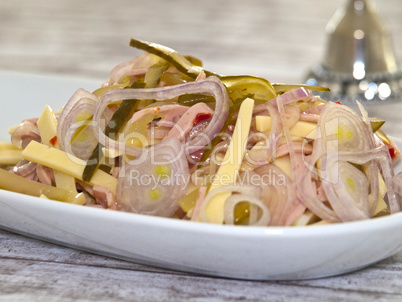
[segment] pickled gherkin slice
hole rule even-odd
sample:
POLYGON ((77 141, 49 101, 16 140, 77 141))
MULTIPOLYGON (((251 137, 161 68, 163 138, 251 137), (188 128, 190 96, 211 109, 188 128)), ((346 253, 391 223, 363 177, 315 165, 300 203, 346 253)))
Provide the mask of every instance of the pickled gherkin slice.
MULTIPOLYGON (((108 136, 112 135, 117 135, 122 126, 126 123, 135 110, 138 100, 124 100, 119 106, 113 115, 107 126, 106 125, 105 134, 108 136)), ((100 160, 103 156, 102 145, 98 143, 88 160, 85 168, 83 174, 83 181, 89 181, 99 166, 100 160)))

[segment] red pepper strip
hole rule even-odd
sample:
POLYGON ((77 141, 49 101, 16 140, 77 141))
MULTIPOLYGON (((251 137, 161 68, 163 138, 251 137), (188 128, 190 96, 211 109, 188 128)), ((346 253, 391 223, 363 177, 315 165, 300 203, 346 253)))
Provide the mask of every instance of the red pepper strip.
POLYGON ((53 146, 55 146, 57 142, 57 136, 55 136, 49 140, 49 143, 53 146))
POLYGON ((196 117, 193 122, 193 124, 194 126, 198 124, 200 122, 204 120, 206 120, 211 117, 211 114, 209 113, 198 113, 196 117))

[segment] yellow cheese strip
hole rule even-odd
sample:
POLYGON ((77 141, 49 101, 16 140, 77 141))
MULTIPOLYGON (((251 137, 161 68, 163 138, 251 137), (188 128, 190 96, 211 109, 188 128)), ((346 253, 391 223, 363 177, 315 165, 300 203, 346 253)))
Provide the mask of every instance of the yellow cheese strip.
MULTIPOLYGON (((214 190, 222 185, 234 183, 238 174, 242 162, 246 151, 248 137, 250 129, 254 104, 254 100, 249 98, 244 100, 240 108, 232 138, 222 163, 211 184, 210 190, 214 190)), ((229 192, 225 192, 215 195, 205 207, 205 212, 206 216, 210 222, 222 224, 224 219, 224 206, 226 199, 232 194, 229 192)))
POLYGON ((291 178, 292 178, 292 168, 289 155, 284 155, 286 156, 279 157, 275 159, 274 164, 276 165, 283 171, 291 178))
POLYGON ((260 115, 255 117, 257 131, 261 132, 265 132, 270 131, 270 130, 272 126, 272 120, 270 116, 262 116, 260 115))
POLYGON ((387 204, 385 202, 383 197, 385 196, 388 190, 383 179, 383 178, 379 171, 378 173, 379 183, 379 196, 375 211, 373 216, 375 216, 387 210, 388 208, 387 204))
MULTIPOLYGON (((315 136, 317 124, 309 122, 303 121, 299 121, 291 128, 290 129, 290 135, 293 136, 303 137, 304 138, 315 139, 315 136)), ((262 132, 266 132, 270 131, 272 122, 272 120, 270 116, 256 116, 255 121, 256 119, 256 127, 257 131, 262 132)))
POLYGON ((312 212, 311 211, 307 209, 306 211, 293 222, 292 222, 291 226, 306 226, 317 222, 321 220, 321 219, 312 212))
POLYGON ((0 141, 0 150, 22 150, 16 147, 12 144, 8 142, 4 142, 0 141))
MULTIPOLYGON (((55 137, 57 137, 57 120, 51 108, 47 104, 44 109, 37 122, 38 127, 43 144, 52 148, 52 144, 49 142, 55 137)), ((75 178, 58 170, 53 170, 56 186, 57 187, 76 193, 78 193, 76 187, 75 178)), ((55 148, 59 149, 57 141, 53 144, 55 148)))
POLYGON ((4 166, 5 165, 15 165, 24 158, 22 156, 21 154, 21 150, 19 149, 1 149, 0 147, 0 165, 4 166))
MULTIPOLYGON (((51 146, 50 142, 57 134, 57 121, 51 108, 50 108, 47 104, 42 112, 42 113, 38 119, 37 123, 42 141, 45 145, 50 146, 51 146)), ((57 147, 57 143, 56 141, 54 147, 57 147)))
POLYGON ((85 197, 83 193, 76 194, 72 192, 44 184, 31 180, 25 178, 9 172, 0 168, 0 189, 2 189, 28 195, 39 197, 44 194, 48 199, 56 200, 76 204, 82 205, 85 201, 85 197))
MULTIPOLYGON (((87 162, 63 151, 39 143, 35 141, 31 141, 22 152, 22 156, 26 159, 65 173, 82 181, 82 175, 87 162)), ((89 183, 93 185, 99 185, 107 188, 114 194, 116 195, 117 179, 101 170, 98 169, 93 176, 89 183)))
POLYGON ((8 132, 11 136, 12 134, 19 126, 20 125, 14 125, 16 126, 12 126, 8 129, 10 130, 8 132))
POLYGON ((7 142, 1 142, 0 140, 0 165, 3 166, 10 165, 14 165, 16 164, 23 159, 21 153, 22 150, 16 147, 12 144, 7 142))

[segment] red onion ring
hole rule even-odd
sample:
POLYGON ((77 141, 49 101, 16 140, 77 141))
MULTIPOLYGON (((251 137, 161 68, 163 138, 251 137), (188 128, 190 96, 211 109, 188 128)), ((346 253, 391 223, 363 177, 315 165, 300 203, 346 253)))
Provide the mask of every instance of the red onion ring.
POLYGON ((35 140, 36 141, 41 142, 41 139, 38 127, 37 128, 36 122, 25 120, 27 121, 23 121, 20 125, 18 125, 11 135, 11 142, 15 147, 20 148, 25 148, 31 140, 35 140))
POLYGON ((302 87, 300 88, 294 89, 286 92, 280 95, 269 101, 269 103, 270 103, 277 106, 277 100, 280 98, 284 106, 287 105, 292 104, 298 101, 304 101, 315 100, 315 99, 311 91, 302 87))
POLYGON ((400 196, 402 196, 402 172, 400 172, 392 178, 392 183, 393 191, 399 195, 400 196))
POLYGON ((96 105, 99 100, 95 95, 83 89, 78 89, 66 104, 63 109, 58 119, 57 134, 58 142, 60 149, 65 151, 85 160, 89 158, 93 150, 98 143, 93 133, 93 122, 84 129, 82 133, 84 140, 76 139, 72 142, 72 139, 78 128, 84 125, 87 121, 88 117, 92 116, 96 108, 96 105))
POLYGON ((292 180, 277 166, 273 164, 269 164, 258 167, 252 171, 245 172, 249 174, 249 179, 252 180, 252 184, 261 187, 261 194, 260 198, 267 207, 271 215, 271 219, 269 223, 270 226, 286 226, 291 224, 294 220, 296 218, 304 212, 305 207, 298 199, 292 180), (258 175, 260 177, 254 177, 258 175))
MULTIPOLYGON (((338 160, 348 161, 360 165, 364 165, 373 162, 379 164, 384 181, 387 188, 387 200, 389 208, 391 213, 402 211, 402 205, 393 188, 394 171, 392 167, 392 164, 388 149, 386 146, 379 146, 381 147, 374 148, 370 150, 359 152, 342 152, 337 155, 338 160)), ((378 198, 378 193, 374 196, 378 198)), ((378 177, 377 173, 375 177, 378 177)))
POLYGON ((33 178, 36 174, 36 169, 38 165, 37 163, 23 159, 19 162, 13 167, 13 173, 22 177, 30 179, 34 179, 33 178))
POLYGON ((212 76, 202 80, 179 85, 162 87, 147 89, 111 89, 103 95, 97 105, 94 117, 94 121, 96 126, 95 131, 95 135, 100 143, 110 149, 115 149, 127 154, 137 156, 142 153, 142 148, 131 146, 122 141, 112 140, 105 135, 100 127, 102 113, 108 104, 121 100, 138 99, 142 100, 149 99, 153 99, 157 101, 162 101, 167 99, 171 99, 183 94, 206 93, 214 96, 216 101, 214 114, 208 126, 199 133, 186 142, 186 153, 189 154, 201 149, 213 139, 222 127, 228 115, 230 103, 230 100, 225 86, 220 82, 218 78, 212 76))
POLYGON ((256 221, 250 221, 250 225, 263 226, 267 226, 270 220, 270 213, 268 209, 265 205, 259 198, 261 192, 259 187, 254 186, 250 185, 224 185, 208 192, 201 205, 199 211, 199 219, 204 222, 208 222, 205 211, 206 206, 211 199, 217 194, 224 192, 230 192, 235 193, 226 199, 224 209, 224 220, 225 224, 234 224, 234 218, 233 211, 236 204, 242 201, 246 201, 250 203, 250 208, 255 213, 250 213, 251 218, 256 217, 256 208, 252 209, 254 205, 261 210, 261 215, 259 219, 251 219, 256 221))
POLYGON ((350 221, 366 219, 370 218, 369 201, 369 183, 365 174, 353 165, 345 161, 338 161, 338 154, 336 154, 330 159, 325 160, 326 169, 322 171, 322 185, 329 202, 339 218, 343 221, 350 221))
POLYGON ((329 207, 318 197, 316 184, 313 179, 313 175, 318 175, 317 168, 315 168, 316 163, 321 156, 321 150, 319 147, 320 145, 319 138, 317 138, 314 144, 313 151, 312 155, 308 159, 304 157, 304 162, 307 168, 304 174, 299 176, 300 180, 296 182, 296 188, 298 197, 301 202, 312 212, 323 220, 330 222, 339 222, 340 220, 333 209, 329 207))
POLYGON ((125 164, 120 171, 119 176, 116 195, 117 199, 117 208, 121 210, 137 213, 159 216, 168 217, 172 216, 179 206, 178 201, 186 194, 190 178, 188 165, 183 146, 177 139, 168 139, 156 145, 152 148, 145 149, 141 156, 125 164))
POLYGON ((104 84, 104 86, 108 86, 121 83, 121 81, 125 76, 129 76, 144 75, 147 71, 150 66, 154 63, 154 55, 145 52, 140 55, 126 62, 124 62, 114 67, 111 72, 109 81, 104 84))
MULTIPOLYGON (((318 132, 322 138, 321 143, 322 153, 333 152, 360 152, 373 149, 375 146, 375 139, 368 118, 367 113, 361 106, 362 118, 350 108, 346 106, 330 102, 325 105, 325 107, 320 116, 318 132)), ((371 193, 369 196, 370 213, 374 213, 378 200, 378 192, 379 188, 377 163, 373 161, 369 163, 368 177, 370 178, 370 183, 371 193)))
POLYGON ((371 149, 375 146, 373 138, 366 123, 362 121, 362 118, 354 111, 350 108, 346 106, 329 102, 328 102, 322 112, 320 118, 318 126, 320 130, 316 132, 322 138, 321 145, 323 152, 353 151, 358 152, 371 149), (350 131, 346 134, 344 130, 350 131))
MULTIPOLYGON (((285 135, 287 145, 289 150, 289 154, 292 170, 292 175, 293 181, 298 180, 299 178, 297 171, 297 167, 295 157, 295 153, 291 139, 291 137, 288 124, 286 119, 285 110, 285 105, 284 107, 282 96, 277 96, 276 98, 277 102, 277 106, 282 125, 282 131, 285 135)), ((300 110, 299 112, 299 117, 300 115, 300 110)))

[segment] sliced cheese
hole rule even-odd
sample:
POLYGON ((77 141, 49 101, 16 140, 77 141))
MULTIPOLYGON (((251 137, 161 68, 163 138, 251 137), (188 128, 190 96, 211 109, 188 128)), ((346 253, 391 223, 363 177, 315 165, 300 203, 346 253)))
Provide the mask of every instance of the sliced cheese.
MULTIPOLYGON (((31 141, 22 152, 22 156, 26 159, 43 165, 62 172, 78 179, 82 181, 82 176, 86 163, 85 161, 58 149, 41 144, 35 141, 31 141)), ((116 195, 117 179, 101 170, 98 169, 93 176, 89 183, 92 185, 99 185, 107 188, 114 194, 116 195)))
MULTIPOLYGON (((53 146, 58 149, 58 145, 57 140, 53 141, 56 136, 57 139, 57 120, 50 106, 46 105, 42 113, 38 119, 37 123, 41 138, 42 142, 47 146, 51 147, 53 146), (54 144, 50 142, 54 141, 54 144)), ((78 193, 76 187, 75 178, 58 170, 53 170, 54 174, 56 186, 57 187, 76 193, 78 193)))
POLYGON ((16 147, 12 144, 7 142, 4 142, 0 141, 0 150, 22 150, 16 147))
POLYGON ((2 169, 0 169, 0 188, 6 190, 15 192, 39 197, 43 194, 48 198, 54 200, 76 204, 83 204, 85 201, 85 197, 83 193, 76 194, 72 192, 68 191, 52 186, 51 186, 19 176, 15 174, 2 169))
POLYGON ((23 159, 22 155, 21 154, 21 150, 19 149, 1 149, 0 147, 0 164, 1 166, 10 165, 14 165, 16 164, 23 159))
POLYGON ((297 218, 291 225, 294 226, 306 226, 317 222, 321 220, 321 219, 312 212, 311 211, 307 209, 304 213, 297 218))
MULTIPOLYGON (((232 138, 221 165, 218 171, 212 180, 210 190, 213 190, 223 185, 233 183, 235 182, 243 159, 246 152, 247 142, 251 124, 254 105, 254 100, 249 98, 244 100, 240 108, 232 138)), ((206 216, 210 222, 222 224, 224 219, 224 206, 226 199, 232 194, 229 192, 224 192, 214 196, 205 207, 205 212, 206 216)))
MULTIPOLYGON (((40 116, 37 121, 37 123, 42 141, 45 145, 50 146, 51 146, 50 140, 51 141, 57 134, 57 121, 51 108, 47 105, 46 105, 40 116)), ((57 142, 57 140, 54 145, 52 146, 56 146, 57 142)))
MULTIPOLYGON (((299 121, 291 128, 290 129, 290 135, 296 137, 300 137, 304 138, 315 139, 315 136, 317 124, 315 123, 303 121, 299 121)), ((256 116, 255 118, 257 131, 262 132, 267 132, 271 130, 272 120, 273 119, 269 116, 256 116)))
POLYGON ((16 126, 11 126, 8 131, 8 134, 12 135, 14 132, 19 126, 20 125, 14 125, 16 126))
POLYGON ((262 116, 260 115, 255 117, 257 131, 262 132, 269 132, 272 126, 272 120, 270 116, 262 116))
POLYGON ((280 168, 280 169, 286 173, 288 177, 292 178, 292 167, 289 155, 284 155, 286 156, 279 157, 275 159, 274 164, 280 168))
POLYGON ((16 164, 23 159, 21 153, 22 150, 16 147, 12 144, 7 142, 0 142, 0 164, 1 166, 10 165, 14 165, 16 164))
POLYGON ((315 139, 316 135, 316 131, 317 125, 318 124, 314 123, 303 121, 299 121, 291 128, 290 129, 290 135, 293 136, 297 136, 306 138, 311 139, 315 139))
POLYGON ((388 212, 388 207, 384 200, 384 196, 385 196, 388 190, 382 176, 380 172, 378 172, 379 184, 379 196, 375 211, 373 217, 385 212, 388 212))

